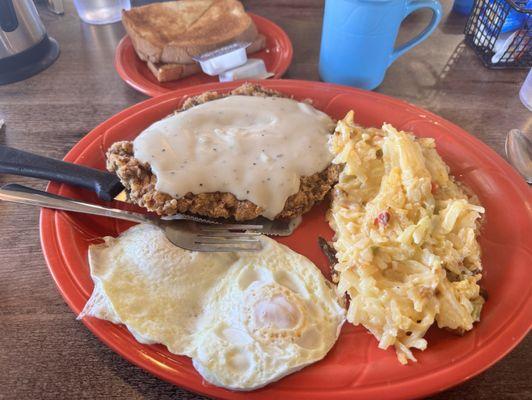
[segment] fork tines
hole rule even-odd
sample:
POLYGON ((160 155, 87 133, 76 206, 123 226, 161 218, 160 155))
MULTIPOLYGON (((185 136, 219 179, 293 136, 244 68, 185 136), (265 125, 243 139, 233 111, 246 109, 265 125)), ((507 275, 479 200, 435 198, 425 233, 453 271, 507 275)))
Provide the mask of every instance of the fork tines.
POLYGON ((262 246, 259 239, 260 233, 256 232, 243 231, 246 229, 261 229, 262 225, 229 224, 211 225, 202 224, 196 237, 195 244, 205 251, 227 251, 228 246, 233 251, 241 251, 260 250, 262 246))

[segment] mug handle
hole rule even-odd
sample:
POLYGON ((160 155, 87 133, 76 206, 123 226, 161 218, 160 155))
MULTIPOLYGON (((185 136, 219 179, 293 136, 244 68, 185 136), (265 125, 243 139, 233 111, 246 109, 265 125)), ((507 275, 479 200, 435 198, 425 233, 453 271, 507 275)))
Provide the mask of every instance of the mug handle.
POLYGON ((405 13, 403 19, 416 10, 423 8, 429 8, 432 12, 432 18, 428 25, 420 34, 394 50, 390 56, 389 65, 390 65, 399 57, 424 40, 434 31, 441 19, 442 15, 442 9, 438 0, 408 0, 405 13))

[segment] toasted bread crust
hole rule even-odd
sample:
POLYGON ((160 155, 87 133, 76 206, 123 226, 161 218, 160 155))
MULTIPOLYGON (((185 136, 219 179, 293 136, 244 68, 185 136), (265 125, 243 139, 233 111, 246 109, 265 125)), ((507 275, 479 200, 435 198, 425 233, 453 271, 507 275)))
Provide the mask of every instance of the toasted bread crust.
POLYGON ((155 64, 149 61, 148 60, 147 65, 150 70, 154 75, 159 82, 166 82, 180 79, 197 73, 201 71, 200 65, 196 64, 155 64))
MULTIPOLYGON (((192 213, 215 218, 233 218, 240 221, 252 219, 258 217, 263 211, 260 207, 247 200, 238 200, 233 194, 220 192, 195 194, 189 193, 180 198, 176 198, 155 189, 157 178, 152 172, 148 163, 143 163, 134 157, 133 150, 133 143, 128 141, 114 143, 107 152, 107 166, 108 170, 117 174, 128 191, 129 201, 162 215, 171 215, 177 213, 192 213)), ((301 181, 299 191, 287 199, 283 211, 275 217, 279 219, 296 217, 310 210, 314 204, 322 200, 338 179, 339 169, 338 165, 331 165, 322 171, 307 177, 301 177, 301 181)), ((198 96, 187 99, 179 111, 185 110, 205 102, 232 95, 267 96, 285 97, 280 93, 263 88, 257 85, 245 84, 226 94, 222 94, 215 92, 207 92, 198 96)))
POLYGON ((175 63, 179 64, 192 63, 192 56, 213 50, 231 42, 238 41, 253 42, 258 34, 257 28, 238 0, 180 0, 167 3, 156 3, 134 8, 123 12, 122 21, 139 57, 143 60, 155 63, 175 63))

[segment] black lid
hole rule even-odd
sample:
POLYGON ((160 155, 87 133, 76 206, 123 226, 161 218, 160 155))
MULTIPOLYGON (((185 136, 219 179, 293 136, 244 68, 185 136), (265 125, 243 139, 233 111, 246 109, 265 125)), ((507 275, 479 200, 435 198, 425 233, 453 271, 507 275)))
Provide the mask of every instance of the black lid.
POLYGON ((45 69, 55 61, 59 55, 59 48, 58 43, 46 34, 43 39, 38 43, 20 53, 4 58, 0 59, 0 85, 22 80, 34 75, 45 69))

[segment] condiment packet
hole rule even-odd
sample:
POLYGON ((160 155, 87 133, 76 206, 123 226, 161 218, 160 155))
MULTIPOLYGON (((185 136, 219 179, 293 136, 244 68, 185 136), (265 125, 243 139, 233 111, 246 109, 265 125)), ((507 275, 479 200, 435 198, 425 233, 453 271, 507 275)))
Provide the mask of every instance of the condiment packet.
POLYGON ((204 53, 195 57, 191 57, 196 61, 199 62, 203 72, 209 75, 214 76, 231 69, 237 67, 246 63, 247 59, 246 48, 250 46, 251 43, 247 42, 235 42, 212 51, 204 53))
POLYGON ((238 80, 243 79, 266 79, 273 76, 275 74, 267 72, 264 61, 261 59, 255 59, 249 58, 246 63, 235 68, 226 71, 219 74, 219 82, 226 82, 238 80))
MULTIPOLYGON (((499 62, 510 46, 513 42, 518 31, 512 32, 505 32, 501 33, 497 39, 494 44, 493 49, 495 53, 492 57, 491 62, 495 64, 499 62)), ((507 61, 515 61, 513 60, 504 60, 507 61)))

